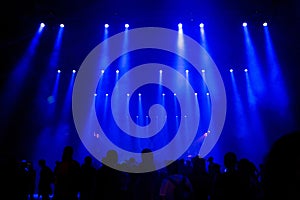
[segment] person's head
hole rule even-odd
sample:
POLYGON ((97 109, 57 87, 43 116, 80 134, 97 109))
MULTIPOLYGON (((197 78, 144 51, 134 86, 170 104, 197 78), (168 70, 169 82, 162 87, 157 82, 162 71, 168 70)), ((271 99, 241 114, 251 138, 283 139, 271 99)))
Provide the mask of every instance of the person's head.
POLYGON ((224 156, 224 164, 225 168, 229 170, 234 169, 235 169, 237 162, 237 157, 235 153, 233 152, 227 152, 224 156))
POLYGON ((62 159, 64 161, 69 161, 73 159, 73 147, 71 146, 66 146, 64 149, 62 159))
POLYGON ((141 153, 142 153, 142 162, 151 163, 153 162, 153 154, 151 149, 147 148, 143 149, 141 153))
POLYGON ((193 168, 196 170, 205 170, 206 166, 206 160, 203 158, 199 158, 201 157, 197 156, 192 158, 193 168))
POLYGON ((284 135, 274 142, 265 158, 263 165, 262 182, 264 194, 266 200, 273 199, 287 199, 285 200, 294 199, 300 199, 299 185, 300 169, 300 159, 299 155, 300 145, 300 131, 296 131, 284 135))
POLYGON ((166 167, 167 169, 168 174, 177 174, 179 171, 179 160, 174 160, 176 161, 171 161, 171 163, 166 167))
POLYGON ((113 150, 109 150, 108 152, 107 150, 106 157, 103 158, 102 162, 107 165, 112 166, 113 166, 117 165, 118 161, 119 157, 118 159, 118 155, 117 151, 113 150))
POLYGON ((38 162, 39 166, 42 167, 46 166, 46 160, 42 159, 41 158, 38 162))
POLYGON ((86 156, 84 159, 84 163, 90 165, 92 164, 92 158, 90 156, 86 156))

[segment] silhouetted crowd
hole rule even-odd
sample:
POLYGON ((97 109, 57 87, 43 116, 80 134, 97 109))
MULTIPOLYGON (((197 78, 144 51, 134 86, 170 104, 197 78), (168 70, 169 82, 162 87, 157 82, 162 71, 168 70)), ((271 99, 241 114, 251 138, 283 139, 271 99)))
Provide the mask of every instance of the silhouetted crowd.
MULTIPOLYGON (((206 159, 196 156, 188 160, 180 159, 175 161, 171 161, 165 168, 143 173, 133 173, 125 172, 104 164, 97 168, 93 166, 93 160, 91 156, 86 156, 83 163, 81 164, 73 158, 73 148, 70 146, 66 146, 63 151, 61 160, 57 162, 54 170, 47 166, 46 160, 42 159, 38 161, 39 167, 39 171, 33 168, 32 163, 25 161, 18 162, 15 167, 16 178, 13 182, 15 199, 18 200, 40 199, 47 200, 51 199, 54 200, 176 200, 176 196, 174 193, 176 185, 183 182, 190 192, 190 200, 241 200, 300 199, 299 191, 299 178, 300 166, 298 151, 299 153, 299 132, 293 132, 283 136, 275 141, 265 158, 264 162, 257 168, 255 164, 246 158, 238 159, 235 152, 225 152, 222 165, 214 162, 214 158, 210 157, 206 159)), ((148 160, 144 162, 143 158, 141 163, 129 162, 126 167, 134 167, 137 169, 145 164, 150 165, 152 161, 155 168, 154 160, 148 160)), ((111 150, 107 154, 112 164, 119 165, 117 152, 111 150)), ((151 149, 144 149, 142 153, 151 153, 151 149)))

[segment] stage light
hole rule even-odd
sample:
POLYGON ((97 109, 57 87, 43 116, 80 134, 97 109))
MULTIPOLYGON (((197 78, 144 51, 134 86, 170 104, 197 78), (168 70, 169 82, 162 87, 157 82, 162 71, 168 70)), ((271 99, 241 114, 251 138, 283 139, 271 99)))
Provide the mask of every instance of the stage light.
POLYGON ((247 23, 245 21, 243 24, 243 27, 246 27, 247 25, 247 23))
POLYGON ((209 96, 210 95, 207 91, 206 95, 209 96))
POLYGON ((60 24, 60 27, 63 28, 64 26, 64 24, 60 24))
POLYGON ((246 72, 248 72, 248 69, 243 70, 246 72))
POLYGON ((57 70, 57 73, 61 73, 61 70, 57 70))
POLYGON ((265 28, 267 26, 267 22, 264 22, 263 25, 265 28))
POLYGON ((137 94, 140 96, 141 96, 141 93, 137 94))
POLYGON ((116 73, 119 73, 119 70, 116 70, 116 73))
POLYGON ((76 70, 71 71, 74 73, 76 73, 76 70))
POLYGON ((201 73, 205 73, 205 70, 204 69, 200 70, 203 72, 201 73))
POLYGON ((104 72, 104 70, 101 70, 102 75, 104 72))
POLYGON ((190 70, 185 70, 186 73, 190 72, 188 71, 190 70))
POLYGON ((165 93, 163 93, 162 96, 165 96, 165 93))
POLYGON ((160 73, 162 73, 162 70, 159 70, 160 73))
POLYGON ((106 96, 108 96, 108 93, 106 93, 106 96))
POLYGON ((128 98, 130 95, 128 92, 127 94, 128 98))
POLYGON ((178 29, 182 29, 182 23, 179 23, 178 25, 178 29))
POLYGON ((125 24, 125 28, 129 28, 129 24, 125 24))
POLYGON ((97 93, 94 93, 95 98, 97 95, 97 93))
POLYGON ((45 24, 44 23, 40 23, 40 27, 45 27, 45 24))
POLYGON ((107 28, 109 27, 109 24, 106 24, 104 25, 106 29, 107 28))
POLYGON ((205 27, 204 26, 203 22, 202 24, 201 22, 199 26, 201 27, 199 28, 201 28, 205 27))
POLYGON ((197 93, 195 93, 195 96, 197 96, 197 93))
POLYGON ((176 96, 176 93, 174 93, 174 96, 176 96))
POLYGON ((228 70, 231 72, 233 72, 233 69, 228 70))

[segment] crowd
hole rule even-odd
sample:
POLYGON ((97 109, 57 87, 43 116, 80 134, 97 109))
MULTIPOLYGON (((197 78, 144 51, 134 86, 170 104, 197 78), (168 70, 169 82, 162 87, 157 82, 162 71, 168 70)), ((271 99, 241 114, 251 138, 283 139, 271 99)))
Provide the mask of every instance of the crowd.
MULTIPOLYGON (((299 157, 297 153, 299 150, 299 132, 292 132, 281 137, 274 143, 265 158, 264 162, 257 168, 255 164, 246 158, 242 158, 238 159, 235 152, 224 152, 223 164, 215 163, 213 157, 203 158, 196 156, 189 160, 179 159, 175 161, 171 161, 165 168, 145 173, 130 173, 117 170, 110 166, 104 164, 98 168, 94 167, 92 157, 86 156, 83 163, 78 162, 73 157, 73 146, 65 146, 61 159, 56 164, 54 169, 49 168, 45 159, 38 160, 39 170, 34 169, 31 163, 26 161, 20 161, 15 166, 16 178, 13 184, 14 188, 14 194, 17 200, 41 199, 46 200, 52 199, 53 200, 175 200, 178 195, 175 188, 181 183, 186 187, 190 194, 189 198, 193 200, 242 200, 299 199, 300 195, 297 186, 299 186, 299 157), (38 180, 36 180, 37 172, 39 173, 38 180)), ((119 166, 117 152, 112 150, 106 153, 112 163, 119 166)), ((153 158, 146 160, 142 158, 142 162, 130 167, 142 167, 146 164, 155 167, 153 158)), ((141 155, 146 152, 151 154, 151 149, 144 149, 141 155)))

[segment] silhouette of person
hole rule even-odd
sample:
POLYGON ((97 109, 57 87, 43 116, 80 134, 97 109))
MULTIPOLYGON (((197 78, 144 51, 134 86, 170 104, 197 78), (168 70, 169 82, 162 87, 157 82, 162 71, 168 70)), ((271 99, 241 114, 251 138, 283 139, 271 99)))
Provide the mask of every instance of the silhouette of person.
POLYGON ((28 190, 29 199, 32 200, 34 199, 34 195, 36 187, 36 169, 34 167, 32 162, 27 162, 27 177, 28 185, 27 192, 28 190))
POLYGON ((38 161, 38 163, 40 167, 40 173, 38 185, 38 196, 39 198, 42 197, 42 200, 49 200, 51 195, 53 194, 52 187, 52 186, 54 179, 54 173, 51 168, 46 165, 46 160, 42 159, 38 161))
POLYGON ((224 173, 223 171, 218 177, 217 175, 215 182, 213 186, 213 196, 215 200, 238 200, 242 199, 241 196, 243 194, 240 194, 241 190, 240 191, 239 176, 237 170, 237 162, 238 162, 236 154, 233 152, 226 152, 224 156, 223 161, 225 169, 224 173))
POLYGON ((116 151, 114 150, 109 150, 106 155, 106 157, 104 157, 102 161, 103 165, 97 170, 96 189, 96 199, 103 200, 107 200, 116 199, 116 200, 124 198, 124 196, 122 196, 122 185, 121 178, 123 174, 122 175, 123 172, 117 170, 119 165, 118 160, 118 155, 116 151))
POLYGON ((153 154, 151 149, 147 148, 144 148, 141 153, 141 157, 142 161, 141 162, 138 166, 138 172, 140 172, 134 175, 133 192, 132 191, 133 196, 133 200, 154 200, 159 199, 159 189, 160 181, 158 171, 155 170, 155 166, 153 154), (143 172, 143 171, 147 171, 148 172, 143 172))
POLYGON ((54 199, 57 200, 77 200, 78 198, 79 191, 80 185, 80 166, 79 162, 73 159, 73 147, 71 146, 66 146, 63 151, 62 158, 61 162, 58 163, 54 172, 55 174, 55 194, 54 199))
POLYGON ((300 192, 299 188, 300 178, 300 159, 299 155, 300 145, 300 131, 293 131, 295 132, 290 132, 282 136, 274 142, 266 156, 263 163, 262 178, 261 182, 262 184, 264 198, 265 200, 282 199, 288 200, 295 199, 300 199, 300 192))
POLYGON ((189 190, 191 195, 189 198, 190 199, 194 199, 194 190, 191 182, 190 181, 189 177, 179 172, 180 160, 175 160, 170 164, 166 166, 167 172, 167 174, 161 183, 160 188, 159 196, 161 200, 174 200, 175 198, 175 193, 174 195, 176 185, 179 185, 182 180, 184 180, 185 187, 189 190))
POLYGON ((84 162, 81 166, 81 179, 80 196, 80 200, 91 200, 95 198, 95 194, 96 178, 96 169, 92 164, 92 159, 89 155, 84 158, 84 162))
POLYGON ((192 184, 194 191, 194 198, 197 199, 207 200, 209 197, 211 190, 211 180, 209 175, 206 169, 206 160, 203 158, 201 158, 198 156, 192 158, 192 171, 190 175, 189 173, 189 178, 192 184))

